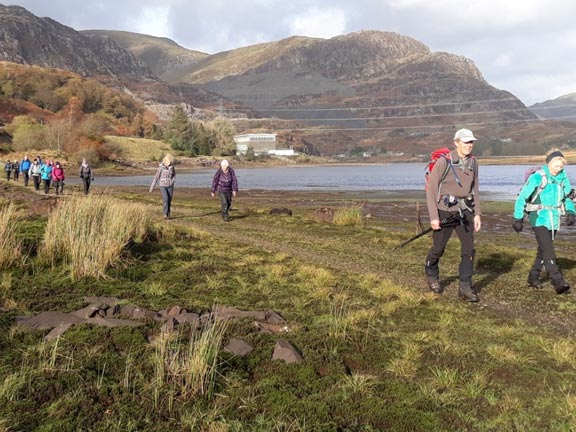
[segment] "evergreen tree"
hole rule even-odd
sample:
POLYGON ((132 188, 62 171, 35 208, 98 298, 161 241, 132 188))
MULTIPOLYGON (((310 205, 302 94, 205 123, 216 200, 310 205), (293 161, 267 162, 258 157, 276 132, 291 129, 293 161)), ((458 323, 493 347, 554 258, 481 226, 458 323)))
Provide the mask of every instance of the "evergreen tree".
POLYGON ((177 105, 173 109, 171 117, 164 132, 165 139, 171 146, 175 150, 187 151, 194 153, 194 133, 192 125, 188 119, 186 114, 181 106, 177 105))

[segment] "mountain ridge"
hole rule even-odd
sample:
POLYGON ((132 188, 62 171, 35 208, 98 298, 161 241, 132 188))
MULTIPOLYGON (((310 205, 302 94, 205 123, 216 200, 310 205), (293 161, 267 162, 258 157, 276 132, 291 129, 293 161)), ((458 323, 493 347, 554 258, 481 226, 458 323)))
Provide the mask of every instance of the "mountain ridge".
POLYGON ((124 88, 145 102, 171 104, 183 102, 210 110, 233 120, 238 132, 273 129, 291 137, 292 142, 302 142, 309 151, 342 152, 356 146, 385 150, 415 148, 429 149, 454 129, 467 126, 486 134, 497 144, 502 136, 508 140, 508 129, 519 129, 512 126, 539 122, 538 118, 512 93, 492 87, 471 59, 445 52, 432 52, 425 44, 410 37, 391 32, 364 30, 326 39, 295 36, 212 54, 187 49, 168 39, 128 32, 103 30, 76 31, 48 18, 37 18, 23 8, 0 6, 0 53, 0 59, 72 70, 86 76, 98 76, 100 80, 118 88, 124 88), (50 48, 31 44, 31 34, 50 42, 50 48))

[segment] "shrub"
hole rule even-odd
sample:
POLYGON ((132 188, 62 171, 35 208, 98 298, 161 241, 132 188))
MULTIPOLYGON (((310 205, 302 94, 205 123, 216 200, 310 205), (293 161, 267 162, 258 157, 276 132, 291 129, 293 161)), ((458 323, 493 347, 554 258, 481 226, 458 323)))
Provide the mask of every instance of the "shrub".
POLYGON ((103 277, 106 269, 119 259, 124 248, 132 241, 141 242, 150 231, 151 219, 148 210, 141 204, 121 202, 105 195, 75 196, 62 203, 49 217, 43 240, 39 252, 39 260, 54 265, 63 260, 64 266, 68 268, 73 279, 85 276, 103 277))

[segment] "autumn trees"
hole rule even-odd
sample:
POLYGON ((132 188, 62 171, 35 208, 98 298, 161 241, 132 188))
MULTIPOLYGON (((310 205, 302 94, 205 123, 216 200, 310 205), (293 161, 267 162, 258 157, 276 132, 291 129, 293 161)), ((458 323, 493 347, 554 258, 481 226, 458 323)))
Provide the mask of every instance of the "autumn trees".
POLYGON ((6 130, 12 137, 12 150, 25 151, 32 149, 50 149, 71 154, 89 153, 93 157, 105 158, 107 153, 103 147, 105 135, 130 136, 165 140, 175 149, 187 155, 234 154, 234 128, 230 121, 222 118, 203 121, 198 120, 192 121, 181 106, 175 106, 165 126, 161 125, 156 115, 129 94, 66 71, 0 62, 0 103, 0 117, 7 125, 6 130), (12 108, 2 110, 5 105, 12 108))

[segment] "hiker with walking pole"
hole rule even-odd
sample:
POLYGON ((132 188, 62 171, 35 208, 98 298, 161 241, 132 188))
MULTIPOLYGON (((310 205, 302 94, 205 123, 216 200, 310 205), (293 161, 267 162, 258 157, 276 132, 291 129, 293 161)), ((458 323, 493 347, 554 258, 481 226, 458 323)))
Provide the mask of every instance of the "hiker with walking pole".
POLYGON ((479 297, 472 284, 473 268, 475 251, 474 246, 474 233, 481 229, 481 214, 477 162, 472 153, 473 144, 476 139, 472 132, 467 129, 459 129, 454 136, 454 149, 437 160, 429 174, 426 192, 426 198, 432 233, 433 244, 427 256, 425 264, 425 271, 428 287, 432 292, 439 294, 445 290, 440 281, 439 261, 453 232, 455 230, 461 244, 461 259, 459 267, 459 297, 470 302, 479 302, 479 297), (448 219, 460 218, 460 223, 456 225, 442 226, 441 221, 448 219))
POLYGON ((560 216, 566 215, 566 226, 574 225, 576 221, 576 210, 571 198, 574 194, 564 168, 566 161, 562 152, 557 149, 552 149, 546 154, 545 165, 531 174, 522 188, 515 203, 513 229, 519 234, 523 229, 524 214, 528 214, 528 218, 538 244, 536 257, 528 276, 527 282, 529 286, 541 290, 543 286, 540 275, 544 269, 548 273, 557 294, 565 294, 570 290, 570 286, 565 280, 557 265, 557 259, 553 243, 560 226, 560 216))

